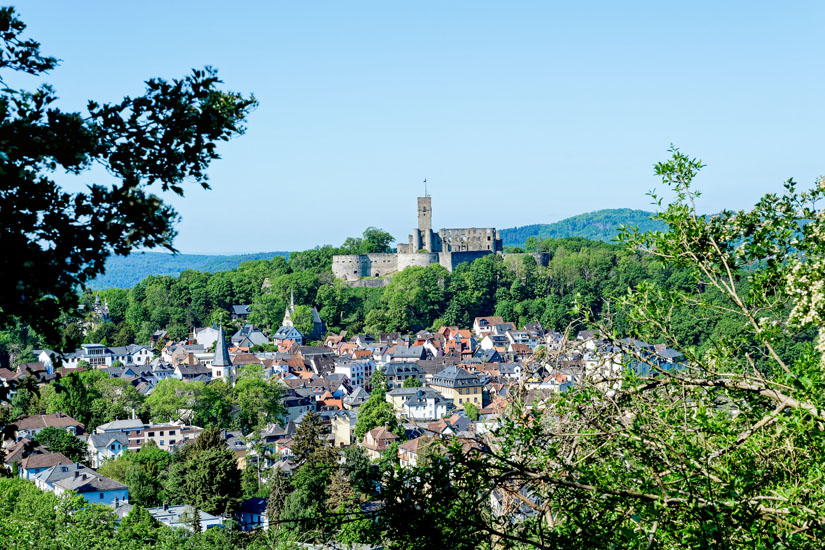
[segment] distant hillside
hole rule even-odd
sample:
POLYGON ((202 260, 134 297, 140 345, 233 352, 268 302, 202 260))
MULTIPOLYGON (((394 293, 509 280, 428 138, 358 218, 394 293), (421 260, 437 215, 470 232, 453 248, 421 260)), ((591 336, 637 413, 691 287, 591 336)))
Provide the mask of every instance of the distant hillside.
POLYGON ((211 273, 233 269, 238 267, 240 263, 247 261, 269 259, 278 256, 288 257, 289 252, 267 252, 238 255, 202 255, 186 254, 172 255, 168 253, 156 252, 143 252, 132 254, 126 257, 117 256, 109 258, 106 265, 106 272, 88 285, 92 290, 100 290, 110 288, 130 288, 149 275, 176 275, 188 269, 211 273))
POLYGON ((606 209, 575 216, 550 224, 536 224, 519 227, 502 229, 499 231, 505 246, 522 246, 528 237, 534 236, 540 239, 551 238, 580 237, 592 240, 599 240, 609 242, 614 241, 621 225, 637 227, 644 231, 663 229, 663 224, 649 220, 653 213, 641 210, 623 209, 606 209))

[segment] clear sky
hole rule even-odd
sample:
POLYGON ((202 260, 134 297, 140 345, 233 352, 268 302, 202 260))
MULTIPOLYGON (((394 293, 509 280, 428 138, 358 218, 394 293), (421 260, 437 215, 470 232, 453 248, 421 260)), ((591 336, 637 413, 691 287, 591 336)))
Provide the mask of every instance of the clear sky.
POLYGON ((666 158, 670 142, 709 164, 700 178, 703 211, 747 207, 791 177, 809 186, 825 168, 825 2, 597 2, 373 1, 214 2, 206 1, 75 2, 37 0, 17 5, 30 35, 42 42, 44 51, 64 61, 49 77, 67 108, 82 109, 86 99, 115 100, 125 94, 139 94, 145 79, 181 76, 193 67, 216 66, 228 89, 254 93, 261 105, 249 118, 247 134, 221 147, 222 157, 210 170, 212 192, 191 186, 185 199, 172 201, 183 217, 176 246, 185 253, 232 253, 304 249, 321 243, 338 244, 371 225, 386 229, 402 242, 415 223, 415 199, 428 179, 436 227, 494 226, 499 228, 549 222, 599 208, 649 208, 645 192, 657 185, 651 165, 666 158))

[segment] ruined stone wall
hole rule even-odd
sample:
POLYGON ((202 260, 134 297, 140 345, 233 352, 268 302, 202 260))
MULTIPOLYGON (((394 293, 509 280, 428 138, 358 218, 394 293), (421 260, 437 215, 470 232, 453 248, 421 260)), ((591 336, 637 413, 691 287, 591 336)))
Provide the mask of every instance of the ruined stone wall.
POLYGON ((355 288, 382 288, 387 286, 392 281, 392 277, 382 277, 380 278, 366 279, 355 281, 347 281, 346 283, 348 287, 355 288))
POLYGON ((501 241, 495 228, 455 228, 451 229, 441 229, 438 234, 442 252, 456 252, 483 251, 496 252, 501 250, 501 241))
POLYGON ((452 272, 455 268, 458 265, 465 262, 470 262, 493 253, 493 252, 485 250, 480 250, 476 251, 443 252, 438 254, 439 258, 439 263, 449 271, 452 272))
POLYGON ((336 278, 350 281, 357 280, 364 277, 374 277, 396 273, 398 270, 398 258, 396 254, 363 254, 361 255, 337 255, 333 256, 332 270, 336 278))
POLYGON ((439 255, 436 253, 426 253, 420 252, 418 253, 399 253, 397 263, 398 270, 400 271, 408 267, 415 266, 426 267, 433 264, 439 263, 439 255))

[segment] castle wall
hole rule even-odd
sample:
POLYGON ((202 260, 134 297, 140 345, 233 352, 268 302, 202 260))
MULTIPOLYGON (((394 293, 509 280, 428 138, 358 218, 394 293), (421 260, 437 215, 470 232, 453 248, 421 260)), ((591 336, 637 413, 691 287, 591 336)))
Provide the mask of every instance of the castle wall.
POLYGON ((441 243, 441 251, 448 252, 485 251, 494 252, 502 250, 501 241, 495 228, 455 228, 453 229, 441 229, 438 233, 439 240, 441 243))
POLYGON ((439 263, 439 255, 436 253, 406 253, 408 254, 399 253, 398 255, 397 267, 399 271, 412 266, 426 267, 433 264, 439 263))
POLYGON ((383 277, 381 278, 366 279, 355 281, 347 281, 346 283, 348 287, 355 288, 382 288, 388 286, 392 280, 392 277, 383 277))
POLYGON ((393 274, 398 271, 398 258, 396 254, 364 254, 360 255, 337 255, 333 256, 332 270, 336 278, 350 281, 357 280, 364 277, 375 277, 383 275, 393 274))
POLYGON ((451 272, 461 263, 470 262, 493 253, 493 252, 485 250, 480 250, 476 251, 443 252, 438 254, 438 263, 451 272))

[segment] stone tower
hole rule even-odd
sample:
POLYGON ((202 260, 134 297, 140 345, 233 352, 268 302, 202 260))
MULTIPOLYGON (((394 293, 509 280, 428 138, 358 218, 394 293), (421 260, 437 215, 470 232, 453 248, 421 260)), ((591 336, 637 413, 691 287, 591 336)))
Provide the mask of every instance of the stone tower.
POLYGON ((427 196, 417 198, 418 212, 418 227, 421 237, 421 247, 431 252, 433 251, 432 244, 432 217, 431 198, 428 194, 427 196))

